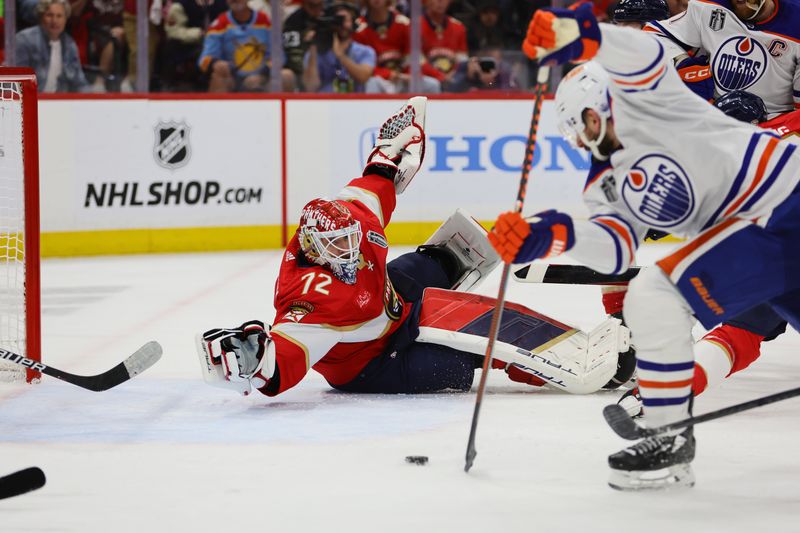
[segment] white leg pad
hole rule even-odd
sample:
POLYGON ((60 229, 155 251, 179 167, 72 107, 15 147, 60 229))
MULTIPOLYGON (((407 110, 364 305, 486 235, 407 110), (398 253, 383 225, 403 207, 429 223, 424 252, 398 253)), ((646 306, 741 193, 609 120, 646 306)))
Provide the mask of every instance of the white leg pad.
MULTIPOLYGON (((629 349, 629 332, 618 319, 608 318, 588 334, 577 329, 567 331, 544 345, 528 350, 500 341, 495 342, 493 357, 506 363, 515 363, 527 369, 553 388, 574 394, 588 394, 601 389, 616 374, 618 354, 629 349)), ((439 344, 480 355, 485 354, 488 339, 481 336, 422 326, 417 341, 439 344)))

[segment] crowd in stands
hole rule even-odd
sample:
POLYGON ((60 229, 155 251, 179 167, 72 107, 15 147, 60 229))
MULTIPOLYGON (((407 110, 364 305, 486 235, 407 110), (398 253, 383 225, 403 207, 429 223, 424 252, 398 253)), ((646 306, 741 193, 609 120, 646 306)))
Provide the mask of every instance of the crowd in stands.
MULTIPOLYGON (((272 50, 270 8, 266 0, 149 0, 147 16, 150 90, 181 92, 269 92, 272 61, 280 61, 282 91, 333 93, 392 93, 409 92, 411 37, 408 0, 283 0, 282 50, 272 50)), ((14 65, 35 68, 42 92, 132 92, 136 86, 137 28, 136 0, 18 0, 14 65)), ((536 9, 550 5, 550 0, 422 0, 421 37, 421 93, 528 90, 532 83, 531 66, 518 49, 531 16, 536 9)), ((594 0, 595 11, 602 17, 612 8, 609 0, 594 0)), ((670 0, 676 11, 687 0, 670 0)))

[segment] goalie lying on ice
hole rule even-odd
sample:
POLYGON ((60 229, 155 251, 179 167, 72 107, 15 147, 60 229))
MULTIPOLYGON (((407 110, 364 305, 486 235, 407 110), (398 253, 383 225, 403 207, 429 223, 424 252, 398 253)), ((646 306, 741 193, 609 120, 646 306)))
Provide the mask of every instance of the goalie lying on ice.
MULTIPOLYGON (((425 147, 425 98, 415 97, 384 123, 362 176, 351 181, 333 200, 314 199, 304 207, 298 230, 284 253, 275 293, 275 320, 268 329, 261 321, 250 321, 235 329, 214 329, 196 337, 205 381, 247 394, 254 388, 271 397, 298 384, 311 368, 322 374, 332 387, 343 391, 371 393, 415 393, 470 389, 476 368, 481 368, 495 299, 466 293, 499 263, 482 227, 459 210, 424 245, 387 263, 388 243, 384 233, 397 199, 421 166, 425 147)), ((613 317, 588 334, 515 304, 507 304, 495 353, 494 368, 504 369, 512 380, 583 394, 602 389, 617 373, 618 353, 628 350, 627 330, 613 317)), ((616 380, 626 381, 633 369, 631 364, 623 372, 616 380)))

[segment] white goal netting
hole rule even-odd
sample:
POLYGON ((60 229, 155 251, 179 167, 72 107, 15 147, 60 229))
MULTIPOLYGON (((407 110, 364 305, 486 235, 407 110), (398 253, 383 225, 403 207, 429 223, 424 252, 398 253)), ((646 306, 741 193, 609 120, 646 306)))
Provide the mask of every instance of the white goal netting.
MULTIPOLYGON (((22 133, 23 127, 21 82, 0 81, 0 348, 27 356, 25 283, 26 279, 25 256, 25 188, 22 133)), ((0 359, 0 381, 15 381, 25 379, 25 370, 18 366, 0 359)))

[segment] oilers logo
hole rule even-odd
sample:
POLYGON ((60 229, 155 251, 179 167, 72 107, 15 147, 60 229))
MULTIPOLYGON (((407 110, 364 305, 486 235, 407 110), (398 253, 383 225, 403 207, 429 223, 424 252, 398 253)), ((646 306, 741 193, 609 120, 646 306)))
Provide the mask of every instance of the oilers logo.
POLYGON ((711 64, 713 77, 716 85, 724 91, 743 90, 755 84, 764 74, 767 64, 767 54, 762 44, 755 39, 742 35, 729 38, 717 49, 711 64))
POLYGON ((651 227, 660 228, 673 228, 687 219, 694 209, 694 197, 692 187, 687 175, 681 166, 671 158, 660 154, 650 154, 641 158, 633 165, 624 179, 621 190, 621 194, 625 203, 635 217, 651 227))

